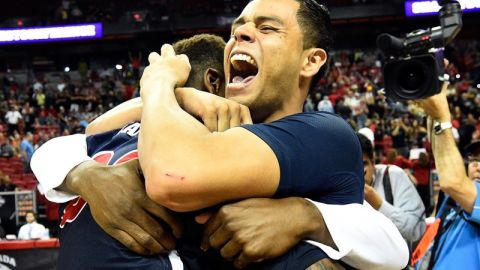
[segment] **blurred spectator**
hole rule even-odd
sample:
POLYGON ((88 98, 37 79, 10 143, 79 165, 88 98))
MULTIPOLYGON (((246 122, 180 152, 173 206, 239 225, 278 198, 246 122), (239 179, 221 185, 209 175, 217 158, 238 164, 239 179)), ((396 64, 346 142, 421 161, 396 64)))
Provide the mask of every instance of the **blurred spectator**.
POLYGON ((319 102, 317 107, 318 111, 323 111, 327 112, 334 113, 334 109, 331 101, 330 101, 328 96, 324 96, 322 100, 319 102))
POLYGON ((131 52, 129 52, 129 59, 130 59, 133 71, 133 78, 136 80, 140 79, 140 70, 142 58, 142 54, 140 51, 137 56, 133 56, 131 52))
POLYGON ((34 151, 33 142, 33 134, 28 132, 22 141, 20 145, 21 153, 22 160, 24 163, 25 172, 31 172, 29 164, 34 151))
POLYGON ((49 238, 48 234, 48 230, 42 225, 38 223, 37 224, 35 213, 29 210, 26 214, 26 221, 27 223, 22 226, 19 231, 18 235, 18 239, 23 240, 48 239, 49 238))
POLYGON ((418 123, 420 122, 416 119, 415 118, 412 122, 411 128, 409 134, 409 141, 411 146, 414 147, 419 147, 419 148, 423 146, 423 140, 426 136, 427 135, 427 131, 425 127, 424 128, 423 123, 418 123))
POLYGON ((430 173, 432 165, 429 156, 427 152, 423 152, 419 154, 419 158, 413 161, 411 169, 412 173, 415 178, 417 182, 416 188, 421 198, 426 210, 427 216, 431 213, 431 199, 430 180, 430 173))
POLYGON ((70 132, 70 134, 75 134, 84 133, 85 129, 80 123, 80 122, 77 118, 73 118, 72 121, 70 132))
POLYGON ((33 107, 31 107, 29 102, 26 102, 23 107, 22 110, 22 114, 24 121, 25 127, 25 131, 30 132, 34 132, 33 127, 34 120, 35 116, 35 112, 33 107))
POLYGON ((0 171, 0 192, 9 191, 13 191, 17 188, 16 187, 11 181, 10 177, 6 174, 4 172, 0 171))
POLYGON ((18 107, 15 105, 12 106, 11 105, 9 111, 5 114, 5 118, 8 126, 8 135, 13 135, 14 131, 18 131, 18 125, 22 117, 21 113, 18 111, 18 107))
POLYGON ((304 112, 311 112, 315 111, 314 106, 314 105, 310 96, 311 95, 308 95, 304 105, 304 112))
MULTIPOLYGON (((11 143, 12 139, 10 138, 8 138, 4 140, 0 146, 0 156, 4 158, 10 158, 14 156, 15 156, 16 152, 14 147, 11 143)), ((3 137, 3 133, 1 136, 3 137)))
POLYGON ((392 119, 392 128, 391 135, 393 143, 393 147, 397 150, 398 154, 402 155, 404 157, 408 157, 409 151, 409 149, 407 143, 407 136, 410 131, 410 130, 406 125, 403 118, 392 119))
POLYGON ((46 96, 44 92, 43 93, 43 89, 44 88, 40 89, 34 94, 34 98, 38 107, 44 107, 45 105, 46 100, 46 96))
POLYGON ((406 169, 411 167, 411 163, 410 160, 407 159, 401 155, 399 155, 396 149, 390 149, 387 153, 385 158, 381 161, 382 164, 386 164, 395 165, 403 169, 406 169))

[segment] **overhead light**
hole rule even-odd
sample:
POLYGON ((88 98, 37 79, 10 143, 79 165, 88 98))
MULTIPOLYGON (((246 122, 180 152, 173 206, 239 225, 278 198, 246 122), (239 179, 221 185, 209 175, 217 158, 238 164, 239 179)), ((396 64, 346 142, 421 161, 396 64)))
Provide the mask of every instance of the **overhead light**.
POLYGON ((64 69, 65 72, 69 72, 70 71, 70 67, 66 66, 64 69))
POLYGON ((457 74, 456 77, 458 79, 460 79, 461 75, 460 77, 460 74, 457 74))
POLYGON ((123 69, 122 65, 118 64, 114 67, 118 70, 122 70, 123 69))
POLYGON ((143 22, 145 18, 145 11, 136 11, 132 12, 132 17, 134 21, 139 22, 143 22))

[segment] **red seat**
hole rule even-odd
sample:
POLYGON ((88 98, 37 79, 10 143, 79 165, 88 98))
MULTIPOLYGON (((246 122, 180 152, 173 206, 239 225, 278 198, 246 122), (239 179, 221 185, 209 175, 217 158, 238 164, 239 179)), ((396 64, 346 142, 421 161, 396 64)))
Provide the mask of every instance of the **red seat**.
POLYGON ((35 174, 24 174, 23 177, 23 181, 28 182, 37 182, 37 180, 35 176, 33 175, 35 174))

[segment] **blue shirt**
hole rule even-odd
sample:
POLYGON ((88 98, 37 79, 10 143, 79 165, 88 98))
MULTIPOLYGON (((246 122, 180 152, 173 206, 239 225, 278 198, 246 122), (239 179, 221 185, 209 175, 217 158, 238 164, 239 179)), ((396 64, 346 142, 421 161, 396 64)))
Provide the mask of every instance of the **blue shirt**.
MULTIPOLYGON (((474 269, 480 269, 480 195, 480 182, 475 181, 475 186, 477 190, 477 196, 472 213, 468 214, 462 211, 459 215, 453 215, 456 213, 449 213, 454 216, 453 222, 447 230, 439 239, 439 248, 435 257, 436 261, 433 270, 440 270, 461 269, 465 270, 474 269)), ((449 219, 448 215, 445 220, 449 219)))
POLYGON ((28 140, 24 139, 21 143, 20 146, 21 150, 26 152, 28 160, 30 161, 34 151, 33 145, 28 140))

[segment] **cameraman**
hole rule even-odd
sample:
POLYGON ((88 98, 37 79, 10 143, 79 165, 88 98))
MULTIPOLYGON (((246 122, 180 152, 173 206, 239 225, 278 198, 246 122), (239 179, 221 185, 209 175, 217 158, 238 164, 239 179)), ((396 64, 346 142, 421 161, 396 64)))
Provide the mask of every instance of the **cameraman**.
POLYGON ((451 269, 480 269, 480 197, 478 196, 480 185, 478 170, 479 164, 478 159, 479 149, 474 147, 467 148, 470 152, 467 176, 462 158, 456 146, 451 127, 451 117, 445 91, 446 85, 441 93, 419 101, 418 102, 428 115, 430 121, 434 123, 433 128, 429 125, 428 130, 431 135, 432 148, 439 177, 440 188, 446 195, 445 200, 452 199, 456 204, 443 220, 439 232, 440 236, 436 240, 431 261, 434 270, 451 269))

